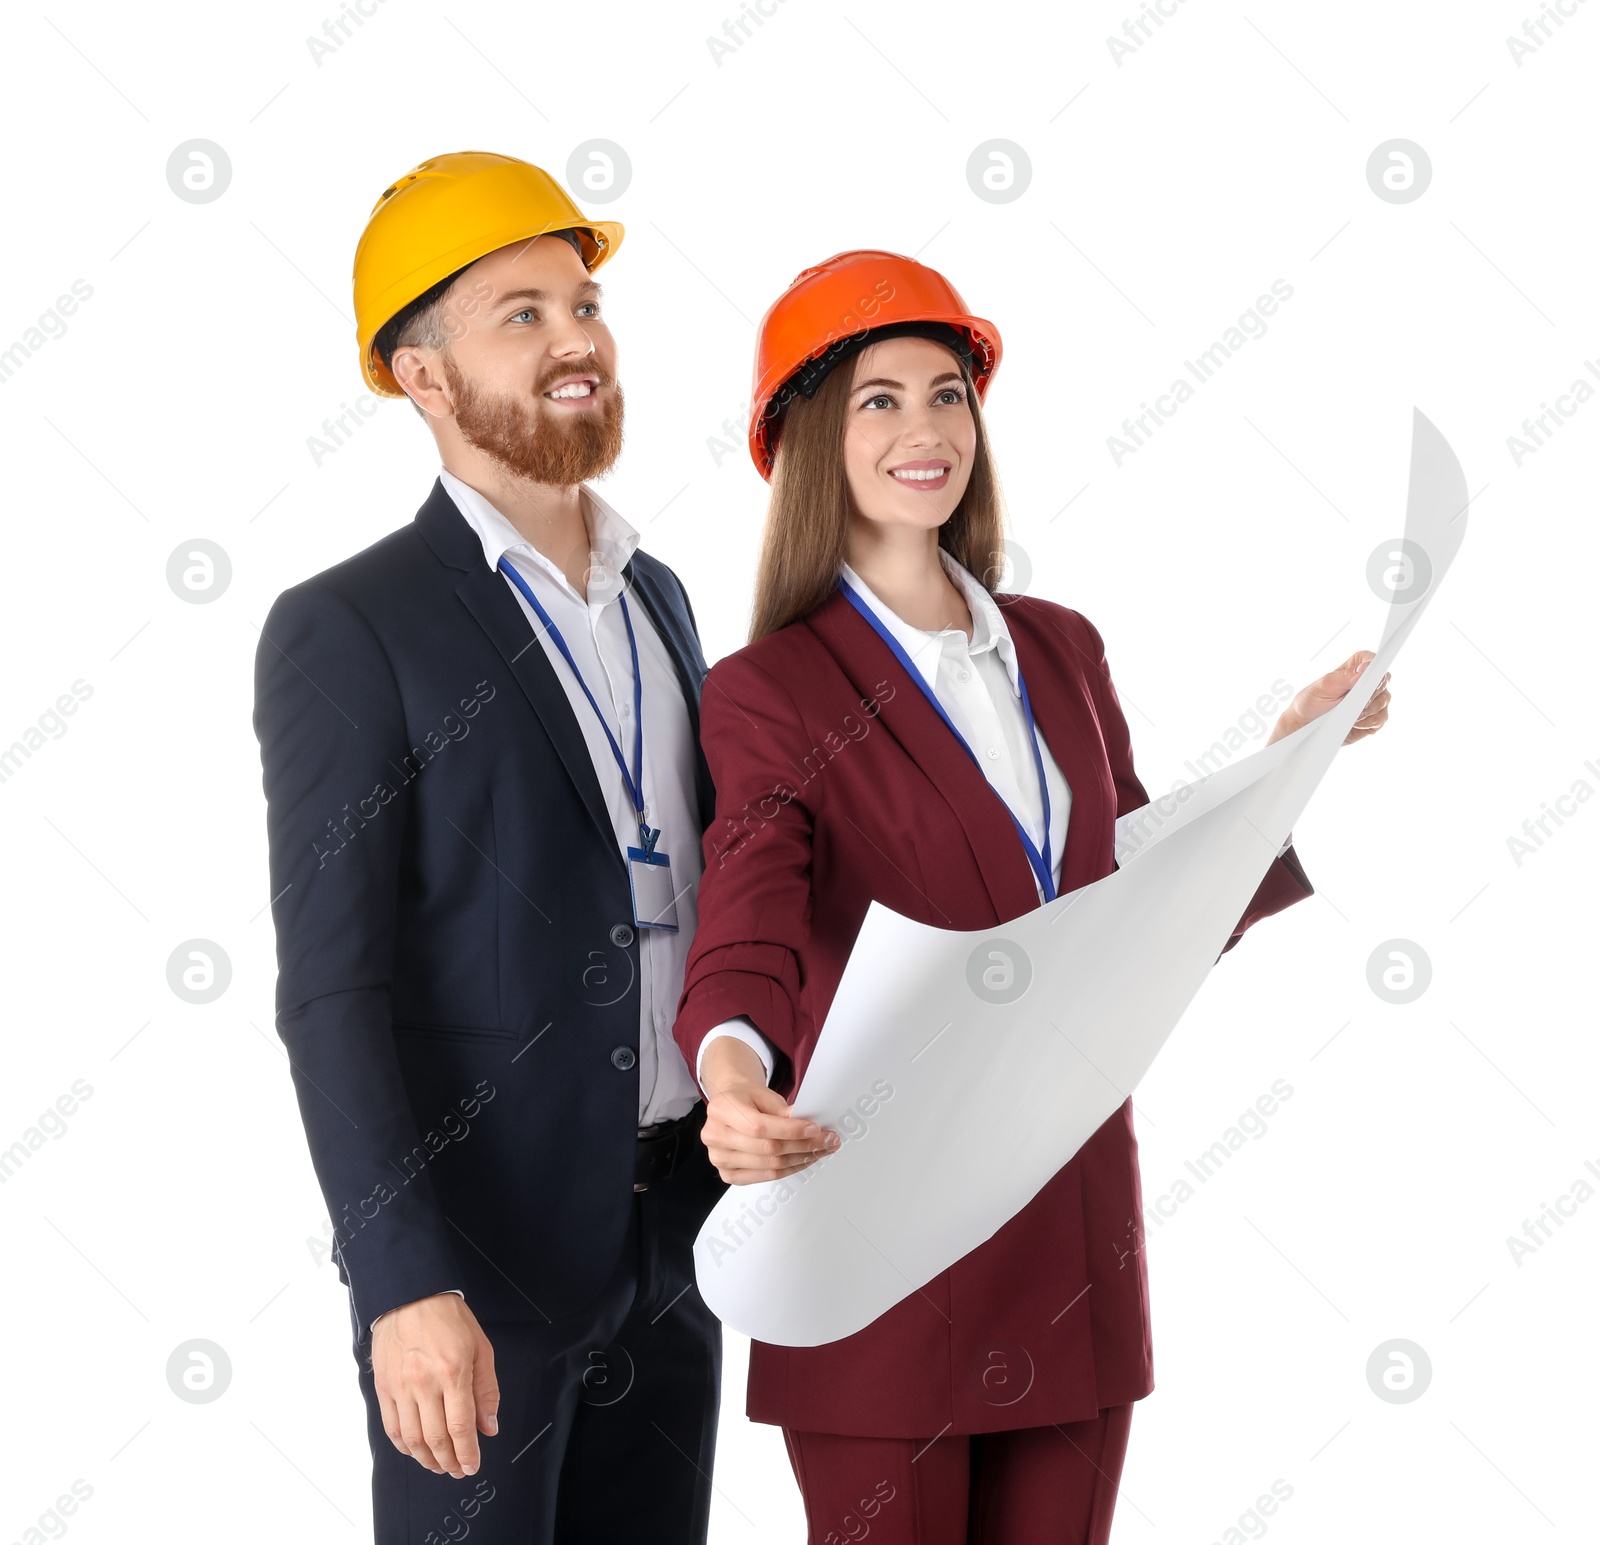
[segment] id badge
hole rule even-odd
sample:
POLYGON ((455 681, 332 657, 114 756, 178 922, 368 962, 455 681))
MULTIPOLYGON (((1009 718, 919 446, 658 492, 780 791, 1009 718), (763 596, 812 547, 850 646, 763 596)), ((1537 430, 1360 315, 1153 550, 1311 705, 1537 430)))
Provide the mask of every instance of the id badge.
POLYGON ((668 856, 658 850, 647 851, 638 847, 628 847, 627 856, 635 926, 677 931, 676 898, 668 856))

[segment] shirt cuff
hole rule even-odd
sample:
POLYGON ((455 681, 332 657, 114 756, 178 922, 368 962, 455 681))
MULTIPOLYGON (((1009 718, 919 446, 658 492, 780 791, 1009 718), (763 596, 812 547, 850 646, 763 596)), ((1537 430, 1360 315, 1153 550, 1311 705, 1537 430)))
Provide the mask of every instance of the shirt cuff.
MULTIPOLYGON (((379 1321, 387 1314, 393 1312, 393 1309, 382 1313, 374 1318, 369 1327, 369 1334, 379 1321)), ((441 1290, 441 1291, 453 1293, 464 1300, 464 1291, 457 1289, 441 1290)), ((429 1296, 439 1296, 436 1294, 429 1296)), ((402 1306, 394 1306, 398 1308, 402 1306)))
POLYGON ((776 1059, 775 1051, 771 1044, 746 1016, 737 1016, 712 1028, 702 1040, 697 1057, 695 1077, 704 1091, 701 1069, 707 1048, 717 1037, 728 1036, 750 1047, 762 1061, 766 1082, 770 1085, 776 1059))

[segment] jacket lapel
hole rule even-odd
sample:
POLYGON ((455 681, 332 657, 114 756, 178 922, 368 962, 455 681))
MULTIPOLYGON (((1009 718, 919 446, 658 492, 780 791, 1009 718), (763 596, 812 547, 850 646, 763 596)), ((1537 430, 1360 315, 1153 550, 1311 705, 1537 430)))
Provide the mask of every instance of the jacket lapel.
MULTIPOLYGON (((891 681, 896 691, 879 709, 879 720, 939 791, 964 830, 999 921, 1015 917, 1039 905, 1032 870, 1006 806, 890 650, 842 595, 835 594, 807 619, 863 698, 873 696, 877 682, 891 681)), ((1027 600, 1007 600, 1002 605, 1040 734, 1060 768, 1072 795, 1059 893, 1066 894, 1110 872, 1115 793, 1106 765, 1104 744, 1086 693, 1085 669, 1072 640, 1053 629, 1027 600)))
POLYGON ((689 717, 695 760, 696 797, 703 831, 714 819, 714 790, 700 741, 700 693, 707 666, 683 609, 675 605, 654 562, 639 562, 641 554, 635 553, 623 570, 626 593, 642 603, 667 647, 676 672, 689 717))
POLYGON ((1045 610, 1026 598, 999 598, 1041 736, 1059 766, 1072 794, 1059 893, 1064 895, 1106 875, 1116 867, 1112 858, 1117 795, 1097 717, 1092 706, 1088 677, 1093 662, 1085 658, 1076 640, 1055 624, 1045 610))
POLYGON ((919 682, 910 676, 866 620, 837 591, 805 620, 829 649, 862 698, 874 697, 878 682, 889 681, 895 692, 880 706, 877 718, 939 791, 963 829, 998 919, 1014 918, 1038 905, 1032 871, 1006 806, 930 704, 919 682))
POLYGON ((444 564, 463 571, 455 592, 501 655, 529 701, 605 844, 619 866, 624 865, 610 817, 585 741, 563 687, 503 576, 485 563, 482 546, 438 479, 416 519, 420 532, 444 564))

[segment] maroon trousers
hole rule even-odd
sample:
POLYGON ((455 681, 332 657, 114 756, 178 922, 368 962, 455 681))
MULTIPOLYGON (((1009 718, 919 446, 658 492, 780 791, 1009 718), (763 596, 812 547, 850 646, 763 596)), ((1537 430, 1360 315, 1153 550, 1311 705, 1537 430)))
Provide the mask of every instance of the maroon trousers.
POLYGON ((929 1439, 870 1438, 783 1429, 790 1460, 806 1505, 809 1545, 848 1545, 872 1535, 876 1545, 1107 1545, 1134 1406, 1125 1404, 1102 1409, 1097 1418, 1080 1422, 929 1439))

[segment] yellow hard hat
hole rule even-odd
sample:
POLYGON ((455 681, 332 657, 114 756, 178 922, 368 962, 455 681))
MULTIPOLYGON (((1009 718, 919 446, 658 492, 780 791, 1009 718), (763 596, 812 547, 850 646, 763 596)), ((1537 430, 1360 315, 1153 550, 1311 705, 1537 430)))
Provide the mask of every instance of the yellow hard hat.
POLYGON ((405 395, 372 347, 377 332, 409 303, 454 272, 501 247, 554 231, 573 230, 578 237, 585 266, 591 273, 614 254, 625 233, 620 223, 587 220, 558 182, 541 168, 513 157, 487 152, 458 152, 432 158, 412 168, 379 196, 357 245, 353 270, 353 291, 362 371, 373 393, 395 398, 405 395))

